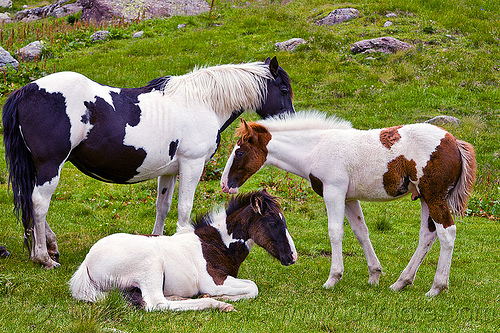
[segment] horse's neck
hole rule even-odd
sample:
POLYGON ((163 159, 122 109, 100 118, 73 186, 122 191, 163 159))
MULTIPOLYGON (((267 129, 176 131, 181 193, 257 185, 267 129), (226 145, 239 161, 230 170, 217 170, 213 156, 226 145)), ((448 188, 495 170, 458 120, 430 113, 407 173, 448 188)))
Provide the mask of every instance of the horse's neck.
POLYGON ((225 272, 229 275, 236 277, 240 266, 248 255, 253 242, 235 238, 232 234, 228 233, 226 221, 226 215, 224 210, 212 216, 212 223, 208 224, 196 229, 195 232, 201 242, 204 256, 207 263, 210 267, 215 267, 220 271, 225 272))
POLYGON ((308 179, 308 168, 313 161, 311 160, 313 151, 316 144, 318 144, 316 135, 311 136, 304 131, 281 131, 272 133, 272 138, 267 145, 268 153, 265 164, 272 165, 277 167, 285 171, 290 172, 304 178, 308 179))

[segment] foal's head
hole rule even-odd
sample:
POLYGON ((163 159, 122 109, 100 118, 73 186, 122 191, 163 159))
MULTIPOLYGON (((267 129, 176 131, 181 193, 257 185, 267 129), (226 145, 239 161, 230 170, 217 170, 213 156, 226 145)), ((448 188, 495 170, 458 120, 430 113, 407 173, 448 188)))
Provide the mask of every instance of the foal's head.
POLYGON ((276 198, 268 194, 266 190, 261 190, 242 195, 232 199, 226 211, 228 233, 233 235, 234 238, 245 239, 249 238, 262 247, 281 262, 282 265, 291 265, 297 260, 297 253, 292 239, 288 231, 282 210, 276 198))
POLYGON ((255 111, 263 118, 271 117, 279 114, 288 113, 295 113, 292 101, 293 93, 289 77, 285 70, 279 66, 277 59, 274 56, 272 59, 267 58, 264 64, 269 65, 269 69, 273 79, 268 79, 267 86, 267 93, 265 101, 260 108, 255 111))
POLYGON ((255 123, 248 123, 243 119, 236 135, 240 137, 228 161, 221 180, 221 186, 223 191, 227 193, 237 193, 239 187, 243 185, 247 179, 258 171, 264 164, 268 155, 267 145, 272 137, 268 130, 262 125, 255 123))

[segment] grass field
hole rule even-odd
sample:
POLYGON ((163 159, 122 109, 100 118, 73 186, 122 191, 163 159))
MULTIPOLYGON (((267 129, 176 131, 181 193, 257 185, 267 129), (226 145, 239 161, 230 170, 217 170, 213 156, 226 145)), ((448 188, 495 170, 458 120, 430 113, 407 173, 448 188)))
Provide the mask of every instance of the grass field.
MULTIPOLYGON (((46 50, 40 62, 21 65, 20 71, 0 73, 1 105, 9 93, 34 79, 56 71, 69 70, 79 72, 102 84, 125 87, 138 87, 159 76, 184 74, 196 66, 263 60, 274 55, 291 76, 296 110, 316 109, 347 119, 360 129, 376 128, 423 121, 438 115, 449 115, 461 119, 462 126, 445 128, 457 137, 473 144, 477 152, 478 176, 467 216, 457 221, 457 234, 450 278, 450 290, 431 300, 423 295, 432 284, 439 253, 439 244, 435 245, 420 267, 415 283, 401 292, 392 292, 387 288, 395 282, 416 248, 418 240, 420 204, 407 198, 392 203, 362 203, 372 243, 385 271, 378 286, 370 286, 363 252, 346 222, 343 249, 345 270, 343 280, 332 290, 322 289, 330 268, 330 249, 325 208, 320 197, 313 192, 306 181, 273 168, 261 170, 240 189, 244 192, 264 187, 272 194, 282 197, 289 228, 299 252, 298 263, 284 268, 260 248, 255 248, 241 268, 240 277, 255 280, 260 292, 257 299, 233 303, 238 312, 147 313, 126 306, 118 294, 113 294, 102 303, 88 304, 71 299, 67 282, 90 248, 99 239, 114 232, 147 233, 152 231, 155 213, 156 181, 150 181, 130 186, 105 184, 86 177, 70 164, 66 165, 51 204, 48 221, 58 237, 62 267, 53 271, 46 271, 28 261, 22 242, 22 227, 12 215, 12 194, 7 192, 7 173, 4 160, 0 160, 0 245, 8 248, 12 255, 0 261, 0 332, 213 332, 267 332, 280 330, 287 332, 468 332, 497 332, 500 326, 500 221, 500 59, 500 2, 482 0, 427 1, 423 0, 357 0, 336 4, 323 0, 297 1, 216 1, 213 12, 196 17, 175 17, 162 20, 114 24, 108 27, 95 27, 51 18, 43 22, 7 24, 1 26, 0 45, 11 52, 35 40, 44 39, 46 50), (390 35, 413 45, 413 49, 397 54, 352 55, 349 48, 357 40, 390 35), (332 27, 317 26, 314 22, 335 8, 355 7, 362 13, 360 18, 332 27), (275 51, 274 43, 295 37, 304 38, 308 43, 291 53, 275 51), (110 41, 91 43, 89 37, 94 31, 105 28, 112 32, 110 41), (391 27, 383 27, 388 11, 398 13, 391 27), (131 39, 132 32, 144 30, 144 38, 131 39), (181 22, 188 25, 182 29, 176 28, 181 22)), ((230 199, 219 188, 220 173, 234 144, 234 123, 223 135, 220 149, 207 166, 203 180, 198 186, 193 214, 205 211, 230 199)), ((166 223, 166 234, 174 233, 177 213, 175 193, 174 202, 166 223)), ((258 119, 252 113, 244 113, 244 119, 258 119)))

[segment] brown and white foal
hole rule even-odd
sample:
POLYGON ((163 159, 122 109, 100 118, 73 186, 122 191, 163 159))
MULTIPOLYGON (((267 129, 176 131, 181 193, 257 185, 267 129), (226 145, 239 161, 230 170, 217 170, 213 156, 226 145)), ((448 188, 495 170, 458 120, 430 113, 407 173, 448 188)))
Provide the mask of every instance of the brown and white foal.
POLYGON ((247 124, 243 121, 238 133, 240 137, 226 165, 221 181, 223 192, 236 193, 241 185, 264 165, 272 165, 309 180, 314 191, 324 198, 328 216, 328 228, 332 249, 332 262, 329 277, 323 287, 332 288, 341 279, 344 271, 342 256, 343 221, 346 216, 356 237, 362 246, 366 257, 369 271, 369 283, 378 284, 382 268, 371 244, 359 201, 387 201, 397 199, 411 193, 412 200, 421 199, 421 220, 419 244, 409 263, 391 289, 400 290, 413 283, 417 270, 436 239, 439 238, 441 250, 433 285, 426 295, 435 296, 447 288, 456 232, 456 227, 451 214, 460 215, 464 213, 469 195, 475 180, 476 163, 473 147, 468 143, 457 139, 441 128, 428 124, 416 124, 364 131, 353 129, 349 122, 315 112, 302 112, 295 115, 261 121, 247 124))
POLYGON ((168 299, 167 296, 193 297, 204 293, 222 300, 236 300, 256 297, 258 293, 257 285, 252 281, 237 278, 239 268, 251 249, 254 243, 264 248, 284 265, 291 265, 297 260, 297 254, 293 241, 288 231, 283 213, 275 197, 263 190, 232 198, 227 209, 204 215, 189 227, 182 228, 172 236, 153 236, 122 234, 115 234, 105 237, 93 245, 83 262, 70 281, 70 288, 74 298, 92 302, 102 299, 110 289, 117 288, 136 298, 140 289, 139 300, 133 300, 148 310, 201 310, 209 308, 218 308, 224 311, 234 310, 230 304, 211 298, 176 300, 168 299))

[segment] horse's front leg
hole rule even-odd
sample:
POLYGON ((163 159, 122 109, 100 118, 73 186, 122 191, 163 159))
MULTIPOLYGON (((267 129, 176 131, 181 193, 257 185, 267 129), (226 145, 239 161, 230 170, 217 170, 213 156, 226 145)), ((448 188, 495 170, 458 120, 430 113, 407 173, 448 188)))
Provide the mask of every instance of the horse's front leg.
POLYGON ((375 285, 379 283, 379 278, 382 272, 382 267, 377 257, 370 240, 368 229, 366 225, 359 200, 346 201, 345 208, 345 214, 356 237, 363 249, 367 262, 369 273, 369 278, 368 283, 375 285))
POLYGON ((189 225, 191 211, 193 206, 194 195, 199 181, 202 174, 205 163, 205 157, 197 159, 190 159, 184 158, 179 160, 180 165, 179 168, 179 187, 178 210, 178 220, 177 227, 180 228, 185 227, 189 225))
POLYGON ((200 286, 201 293, 206 293, 213 297, 217 299, 236 301, 242 299, 246 299, 255 298, 258 294, 258 287, 253 281, 244 279, 238 279, 231 276, 228 276, 222 285, 216 285, 212 283, 207 286, 200 286))
POLYGON ((343 275, 344 270, 342 253, 343 225, 345 206, 345 196, 346 190, 342 190, 337 187, 323 188, 324 199, 327 211, 328 219, 328 231, 331 244, 331 267, 329 277, 322 287, 332 288, 339 282, 343 275))
POLYGON ((166 217, 170 209, 172 201, 173 194, 177 177, 177 174, 173 175, 163 175, 158 178, 157 192, 156 211, 156 217, 153 234, 163 235, 164 227, 166 217))
POLYGON ((51 256, 58 260, 59 256, 55 235, 48 225, 46 218, 48 211, 51 197, 57 186, 59 180, 59 176, 55 176, 50 182, 35 186, 32 196, 33 208, 33 233, 32 258, 33 262, 41 264, 47 269, 55 268, 60 266, 60 264, 51 258, 48 251, 50 248, 51 256))

